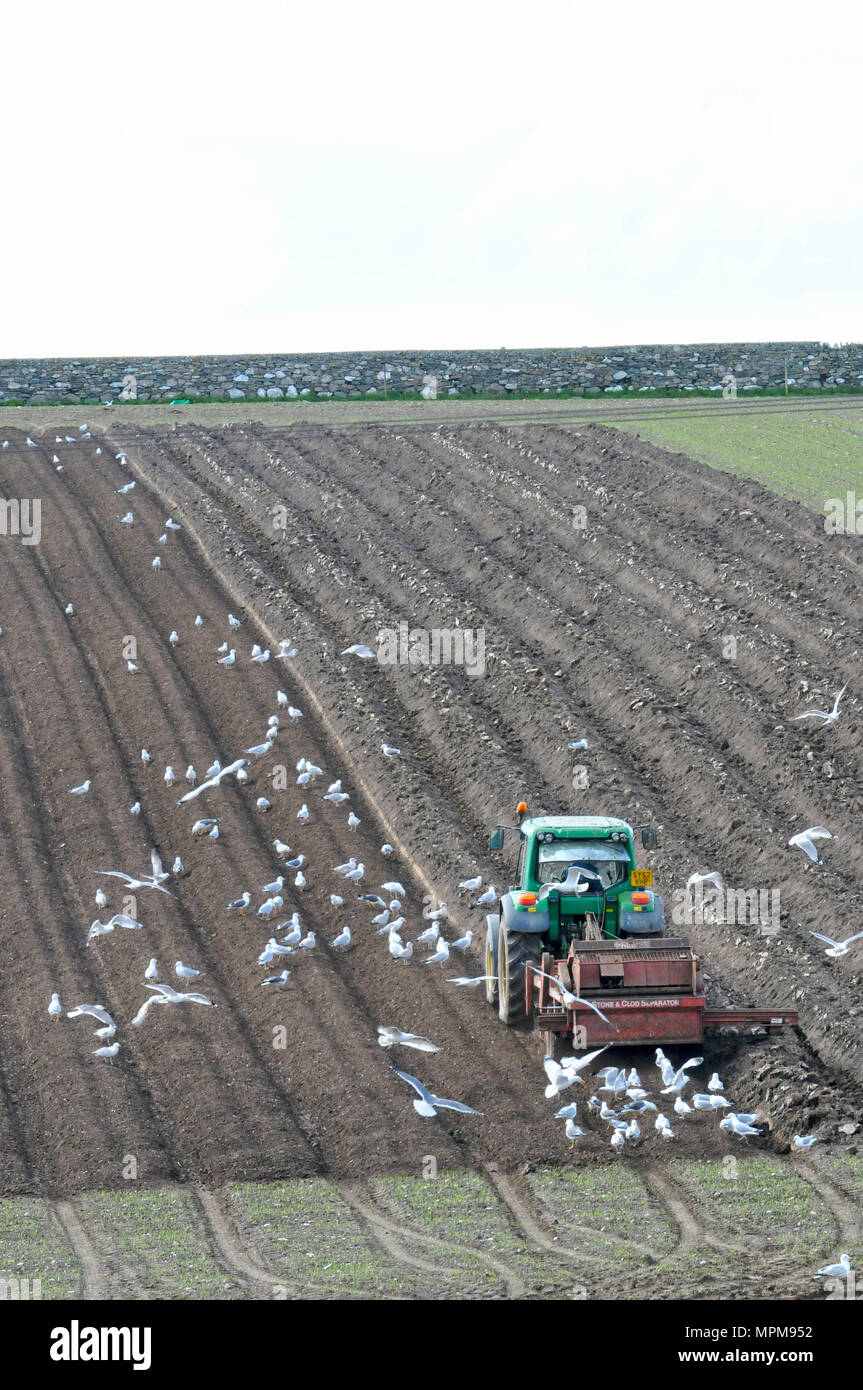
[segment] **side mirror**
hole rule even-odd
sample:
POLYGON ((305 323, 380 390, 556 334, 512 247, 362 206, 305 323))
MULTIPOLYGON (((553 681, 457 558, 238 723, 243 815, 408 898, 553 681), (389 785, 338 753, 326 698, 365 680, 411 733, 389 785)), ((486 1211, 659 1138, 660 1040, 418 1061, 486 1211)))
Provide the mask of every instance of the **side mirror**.
POLYGON ((641 831, 641 840, 643 848, 650 850, 656 849, 658 845, 658 835, 656 829, 645 827, 641 831))
POLYGON ((489 844, 492 851, 499 851, 503 849, 504 841, 504 832, 503 828, 499 827, 495 829, 490 838, 489 844))

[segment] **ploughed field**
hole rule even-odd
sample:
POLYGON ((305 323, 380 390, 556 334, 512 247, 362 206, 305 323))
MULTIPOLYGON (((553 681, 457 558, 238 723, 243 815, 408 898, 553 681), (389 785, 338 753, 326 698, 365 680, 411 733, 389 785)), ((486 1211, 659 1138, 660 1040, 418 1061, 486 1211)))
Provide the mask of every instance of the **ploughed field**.
MULTIPOLYGON (((184 1229, 194 1245, 166 1297, 288 1296, 303 1284, 363 1296, 437 1294, 634 1291, 650 1273, 650 1291, 802 1295, 812 1287, 810 1264, 859 1247, 858 1119, 863 1088, 860 946, 831 961, 809 928, 842 938, 860 929, 860 541, 824 535, 823 519, 758 487, 600 427, 123 427, 82 441, 0 430, 2 496, 41 499, 41 543, 3 535, 0 633, 0 1191, 69 1244, 86 1290, 152 1289, 153 1251, 128 1231, 184 1229), (524 798, 532 813, 598 811, 658 827, 662 845, 646 859, 669 914, 693 871, 720 870, 727 885, 782 903, 776 932, 749 921, 681 925, 703 958, 712 1002, 799 1008, 800 1036, 725 1038, 706 1044, 697 1090, 718 1067, 736 1109, 760 1113, 765 1138, 743 1144, 702 1111, 681 1118, 669 1143, 644 1122, 644 1141, 614 1155, 607 1126, 582 1104, 600 1082, 571 1088, 586 1135, 572 1154, 546 1097, 539 1039, 503 1028, 478 990, 453 987, 448 976, 483 973, 483 911, 456 884, 474 873, 500 888, 512 881, 513 859, 488 853, 486 833, 524 798), (417 940, 428 901, 447 901, 449 940, 474 927, 474 945, 442 966, 393 959, 357 894, 391 879, 406 886, 404 939, 417 940), (286 877, 281 921, 297 909, 316 949, 257 965, 272 928, 257 918, 258 888, 280 872, 275 836, 307 856, 305 889, 286 877), (151 847, 188 872, 134 898, 141 931, 118 929, 85 945, 99 886, 120 911, 122 886, 96 870, 148 871, 151 847), (429 632, 470 629, 468 665, 365 661, 339 653, 358 642, 399 654, 399 624, 429 632), (154 1009, 132 1030, 151 956, 171 982, 176 959, 205 972, 196 984, 217 1006, 154 1009), (229 782, 180 807, 185 766, 225 765, 262 740, 273 712, 282 724, 270 755, 252 760, 244 786, 229 782), (90 1019, 48 1018, 52 990, 64 1004, 102 1003, 117 1020, 118 1056, 98 1059, 90 1019), (482 1113, 421 1119, 391 1062, 482 1113), (347 1233, 323 1274, 290 1233, 330 1229, 347 1233), (790 834, 819 823, 833 831, 820 867, 786 844, 790 834), (793 717, 849 683, 838 722, 822 731, 793 717), (436 1054, 378 1047, 383 1023, 431 1037, 436 1054), (806 1241, 764 1247, 764 1232, 797 1214, 806 1241), (331 872, 352 853, 367 869, 356 889, 331 872), (220 817, 220 839, 191 836, 198 816, 220 817), (300 757, 324 769, 311 786, 295 785, 300 757), (796 1133, 820 1135, 808 1156, 788 1153, 796 1133), (338 777, 352 799, 334 806, 321 793, 338 777), (275 702, 279 688, 304 715, 294 723, 275 702), (224 909, 248 888, 254 903, 243 916, 224 909), (233 668, 216 664, 223 641, 238 650, 233 668), (329 944, 347 922, 354 935, 348 951, 329 944), (253 641, 274 653, 264 666, 249 661, 253 641), (128 672, 124 644, 133 637, 138 671, 128 672), (260 985, 287 965, 286 986, 260 985), (287 636, 298 655, 274 659, 287 636)), ((649 1052, 603 1056, 637 1065, 651 1093, 659 1089, 649 1052)))

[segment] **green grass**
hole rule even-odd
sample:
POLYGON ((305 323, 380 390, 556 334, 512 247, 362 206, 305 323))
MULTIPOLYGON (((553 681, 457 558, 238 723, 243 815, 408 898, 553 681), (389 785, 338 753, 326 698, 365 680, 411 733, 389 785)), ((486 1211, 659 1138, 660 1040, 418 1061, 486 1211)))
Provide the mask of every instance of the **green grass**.
POLYGON ((22 1198, 0 1199, 0 1280, 28 1280, 31 1290, 35 1280, 41 1280, 41 1298, 46 1299, 72 1299, 80 1294, 80 1270, 74 1254, 49 1204, 39 1198, 22 1198))
POLYGON ((383 1296, 417 1291, 411 1271, 393 1265, 333 1185, 324 1180, 308 1179, 270 1183, 235 1184, 229 1188, 235 1220, 243 1235, 260 1254, 261 1260, 274 1271, 274 1284, 281 1278, 287 1285, 327 1287, 344 1292, 383 1296))
POLYGON ((534 1246, 512 1222, 507 1209, 483 1174, 466 1172, 444 1173, 433 1179, 391 1177, 375 1179, 372 1186, 379 1203, 399 1220, 403 1244, 432 1263, 450 1266, 502 1292, 507 1282, 486 1256, 501 1263, 531 1290, 572 1285, 573 1275, 572 1263, 563 1263, 553 1255, 534 1246), (443 1249, 410 1241, 413 1233, 429 1235, 443 1242, 443 1249))
POLYGON ((584 1249, 592 1255, 628 1265, 645 1263, 645 1257, 637 1247, 647 1247, 657 1259, 671 1252, 678 1242, 677 1228, 668 1213, 653 1197, 637 1174, 623 1165, 609 1165, 594 1169, 539 1168, 529 1179, 532 1189, 552 1218, 558 1222, 561 1237, 571 1247, 584 1249))
POLYGON ((825 500, 856 490, 863 499, 863 409, 850 406, 847 411, 786 413, 719 416, 705 416, 691 419, 655 420, 645 417, 614 422, 617 427, 667 449, 681 453, 718 469, 756 480, 772 491, 799 501, 823 516, 825 500))
POLYGON ((189 1194, 172 1188, 146 1188, 84 1194, 79 1203, 82 1220, 113 1282, 113 1297, 185 1300, 234 1299, 250 1296, 244 1286, 220 1268, 210 1251, 199 1212, 189 1194))
POLYGON ((836 1240, 836 1224, 829 1209, 811 1185, 793 1171, 793 1164, 767 1155, 755 1155, 744 1158, 718 1159, 695 1163, 679 1160, 672 1163, 669 1174, 696 1206, 706 1228, 731 1241, 752 1246, 767 1255, 787 1256, 797 1264, 823 1261, 832 1255, 836 1240))

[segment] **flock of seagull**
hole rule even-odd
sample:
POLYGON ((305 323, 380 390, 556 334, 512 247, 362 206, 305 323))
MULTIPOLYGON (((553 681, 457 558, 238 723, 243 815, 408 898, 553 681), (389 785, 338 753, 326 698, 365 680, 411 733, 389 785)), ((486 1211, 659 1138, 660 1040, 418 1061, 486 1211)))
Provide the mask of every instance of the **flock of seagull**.
MULTIPOLYGON (((705 1091, 683 1096, 703 1058, 694 1056, 676 1068, 658 1047, 654 1058, 660 1081, 657 1101, 652 1101, 635 1068, 603 1067, 594 1074, 602 1082, 585 1106, 610 1128, 610 1147, 619 1152, 645 1138, 641 1126, 651 1122, 657 1135, 667 1141, 676 1138, 672 1123, 660 1108, 664 1096, 678 1123, 700 1110, 720 1113, 719 1128, 743 1139, 762 1135, 758 1113, 735 1112, 715 1071, 705 1091)), ((253 913, 271 933, 256 958, 258 967, 283 966, 260 980, 263 987, 285 987, 295 962, 318 947, 315 930, 304 930, 299 910, 277 922, 285 906, 285 884, 300 894, 308 885, 308 858, 277 836, 272 842, 279 872, 257 889, 244 885, 224 908, 226 913, 253 913)), ((369 921, 384 938, 393 961, 410 961, 417 947, 427 947, 424 965, 447 965, 454 951, 464 955, 472 945, 472 929, 450 942, 442 934, 449 915, 445 901, 422 912, 429 925, 412 940, 406 940, 405 886, 395 878, 377 883, 378 892, 356 892, 356 902, 376 911, 369 921)), ((280 713, 271 713, 263 738, 225 766, 215 760, 200 780, 193 764, 187 767, 183 778, 190 788, 176 802, 182 808, 207 793, 218 793, 232 778, 236 786, 248 781, 250 763, 271 753, 280 732, 280 713)), ((158 960, 151 956, 141 983, 148 993, 128 1025, 140 1029, 153 1007, 188 1004, 216 1008, 209 996, 188 987, 205 973, 177 959, 172 971, 180 988, 159 979, 158 960)), ((134 874, 112 869, 95 872, 120 882, 127 893, 151 890, 175 897, 166 884, 187 872, 177 854, 168 873, 156 848, 151 849, 149 873, 134 874)), ((605 1051, 604 1047, 580 1057, 544 1058, 547 1099, 556 1100, 575 1083, 583 1084, 591 1064, 605 1051)), ((80 1003, 65 1012, 68 1020, 84 1017, 97 1023, 95 1057, 111 1061, 120 1050, 116 1021, 102 1004, 80 1003)), ((433 1119, 441 1108, 472 1116, 482 1114, 461 1101, 437 1097, 419 1078, 394 1066, 391 1071, 417 1094, 411 1103, 419 1116, 433 1119)), ((342 889, 329 894, 332 907, 344 908, 346 891, 364 886, 366 865, 352 855, 330 871, 342 880, 342 889)), ((405 1047, 428 1053, 440 1051, 428 1038, 387 1025, 377 1028, 381 1048, 405 1047)), ((97 916, 88 930, 86 945, 117 930, 141 931, 144 924, 120 910, 103 921, 97 916)), ((229 612, 227 638, 215 649, 214 660, 223 669, 240 664, 238 632, 243 622, 229 612)), ((361 823, 340 778, 328 783, 320 800, 347 810, 346 829, 354 832, 361 823)), ((813 826, 792 836, 788 845, 799 848, 816 864, 822 864, 817 842, 834 838, 825 827, 813 826)), ((489 906, 497 900, 496 888, 477 875, 460 881, 458 889, 472 898, 471 907, 489 906)), ((258 666, 298 655, 294 640, 283 639, 274 653, 253 643, 247 661, 258 666)), ((311 798, 325 772, 303 756, 296 764, 296 784, 311 798)), ((556 1111, 572 1148, 585 1133, 577 1122, 578 1106, 573 1100, 556 1111)), ((837 722, 844 685, 830 710, 807 709, 798 719, 818 718, 824 728, 837 722)), ((210 815, 195 819, 190 833, 220 839, 220 816, 210 815)), ((841 942, 814 931, 832 959, 844 956, 863 931, 841 942)), ((278 689, 275 703, 293 725, 303 720, 303 713, 278 689)), ((331 950, 348 951, 353 945, 352 926, 346 923, 329 944, 331 950)), ((447 981, 457 987, 480 987, 487 975, 448 975, 447 981)), ((373 648, 354 643, 340 653, 364 661, 376 658, 373 648)), ((707 882, 723 887, 719 873, 693 874, 686 887, 707 882)), ((169 516, 158 542, 162 546, 182 527, 169 516)), ((818 1271, 819 1276, 848 1273, 848 1256, 842 1255, 840 1264, 818 1271)), ((64 1016, 63 1004, 55 991, 47 1011, 52 1020, 64 1016)), ((90 777, 68 790, 72 796, 87 796, 93 784, 90 777)), ((380 751, 387 759, 402 756, 398 746, 382 742, 380 751)), ((816 1137, 794 1135, 796 1149, 809 1149, 816 1137)), ((101 886, 93 897, 101 914, 109 905, 101 886)), ((305 800, 295 817, 303 825, 313 813, 305 800)), ((117 495, 128 499, 136 486, 134 479, 117 489, 117 495)), ((135 527, 134 509, 117 518, 119 525, 135 527)), ((172 764, 162 774, 167 787, 178 781, 172 764)), ((258 811, 270 810, 270 801, 262 796, 255 801, 258 811)), ((384 860, 396 851, 386 842, 379 851, 384 860)), ((181 642, 174 629, 166 639, 173 648, 181 642)), ((570 744, 570 749, 587 749, 586 738, 570 744)), ((141 748, 141 763, 153 762, 148 749, 141 748)), ((152 569, 161 569, 161 553, 152 558, 152 569)), ((139 670, 136 661, 126 661, 130 675, 139 670)), ((206 625, 198 613, 193 626, 199 631, 206 625)), ((77 442, 73 436, 57 437, 56 443, 77 442)), ((136 801, 129 814, 140 815, 142 805, 136 801)), ((115 456, 123 467, 127 459, 122 451, 115 456)), ((79 437, 91 438, 85 425, 79 437)), ((27 446, 39 447, 28 436, 27 446)))

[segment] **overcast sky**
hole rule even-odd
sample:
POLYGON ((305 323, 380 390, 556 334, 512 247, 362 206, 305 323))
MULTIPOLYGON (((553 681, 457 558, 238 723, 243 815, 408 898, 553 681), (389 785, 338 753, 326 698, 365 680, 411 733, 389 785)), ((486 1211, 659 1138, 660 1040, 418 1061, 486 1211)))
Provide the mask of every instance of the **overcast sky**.
POLYGON ((0 357, 593 345, 784 338, 861 340, 863 217, 860 21, 808 5, 717 5, 437 3, 426 6, 257 3, 35 3, 5 10, 3 27, 0 357))

